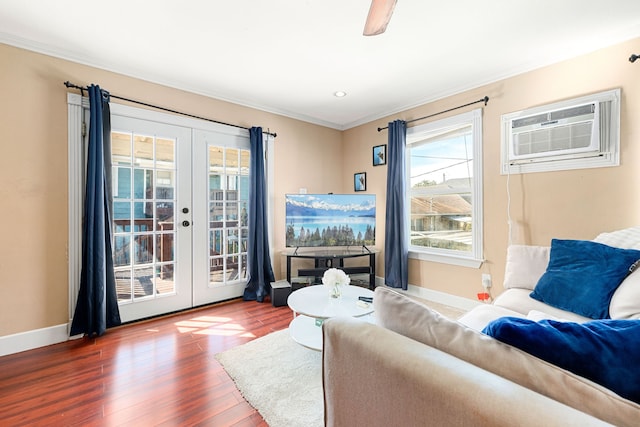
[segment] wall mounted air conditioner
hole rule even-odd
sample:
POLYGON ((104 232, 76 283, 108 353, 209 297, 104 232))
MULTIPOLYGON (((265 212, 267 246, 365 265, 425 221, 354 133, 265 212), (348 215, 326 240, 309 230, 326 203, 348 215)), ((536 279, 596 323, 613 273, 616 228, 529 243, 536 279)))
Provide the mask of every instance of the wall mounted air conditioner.
POLYGON ((502 174, 537 172, 597 167, 614 166, 619 164, 620 91, 620 89, 588 95, 507 114, 501 115, 501 170, 502 174))
POLYGON ((511 131, 509 149, 509 161, 517 161, 525 159, 563 155, 596 152, 600 151, 599 124, 599 103, 592 102, 586 104, 510 119, 510 125, 511 131))

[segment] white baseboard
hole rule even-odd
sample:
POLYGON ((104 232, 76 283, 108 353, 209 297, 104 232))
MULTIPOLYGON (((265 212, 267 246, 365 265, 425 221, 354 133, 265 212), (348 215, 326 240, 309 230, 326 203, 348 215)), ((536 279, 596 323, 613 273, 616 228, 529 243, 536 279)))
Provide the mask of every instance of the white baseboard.
POLYGON ((25 332, 0 337, 0 356, 8 355, 49 345, 55 344, 69 340, 68 329, 68 323, 54 326, 25 332))
POLYGON ((470 299, 462 297, 413 285, 408 285, 408 290, 402 292, 414 297, 435 302, 468 311, 482 303, 470 299))
MULTIPOLYGON (((408 284, 408 289, 405 291, 401 289, 391 288, 397 291, 414 297, 446 305, 468 311, 482 303, 474 300, 422 287, 414 285, 408 284)), ((384 286, 384 278, 375 277, 377 286, 384 286)))

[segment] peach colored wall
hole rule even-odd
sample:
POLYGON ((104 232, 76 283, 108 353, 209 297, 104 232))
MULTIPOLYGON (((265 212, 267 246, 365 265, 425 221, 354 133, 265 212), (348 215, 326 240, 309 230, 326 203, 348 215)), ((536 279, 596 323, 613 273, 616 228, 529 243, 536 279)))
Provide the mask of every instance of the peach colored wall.
MULTIPOLYGON (((638 190, 640 182, 640 75, 640 64, 631 64, 627 59, 632 53, 640 51, 640 39, 635 39, 597 52, 500 81, 443 99, 432 102, 344 132, 345 158, 358 159, 355 168, 360 169, 368 161, 372 146, 386 143, 387 131, 378 133, 376 129, 397 118, 409 120, 444 110, 489 96, 490 100, 483 112, 484 222, 484 255, 486 262, 478 269, 411 260, 409 264, 409 284, 471 298, 481 290, 481 273, 492 273, 494 286, 493 295, 500 294, 508 241, 506 176, 500 175, 500 115, 507 113, 600 91, 621 88, 621 167, 515 175, 511 176, 510 185, 514 243, 523 244, 548 245, 553 237, 563 238, 592 239, 599 233, 640 224, 640 199, 638 190)), ((376 193, 380 201, 384 201, 386 167, 373 167, 368 162, 369 191, 376 193)), ((384 258, 380 257, 376 275, 384 277, 384 258)), ((383 235, 384 223, 378 223, 379 236, 383 235)), ((456 113, 476 108, 483 104, 477 104, 456 113)), ((435 120, 455 113, 449 113, 427 120, 435 120)))
MULTIPOLYGON (((16 333, 68 323, 67 222, 68 205, 67 182, 67 90, 62 83, 67 80, 80 85, 96 83, 116 94, 214 119, 246 126, 259 125, 277 132, 275 147, 275 221, 274 244, 281 249, 284 245, 284 192, 297 192, 300 186, 316 192, 342 191, 341 132, 273 114, 186 92, 9 46, 0 43, 0 180, 2 239, 0 247, 0 337, 16 333)), ((276 274, 281 275, 277 257, 274 261, 276 274)))
MULTIPOLYGON (((275 168, 276 173, 275 177, 274 212, 273 218, 274 228, 274 233, 272 237, 274 246, 274 253, 272 261, 274 272, 277 279, 284 279, 286 275, 286 258, 281 254, 285 247, 285 194, 290 193, 298 193, 301 188, 306 188, 308 193, 339 193, 348 191, 344 186, 342 169, 344 160, 341 154, 342 148, 342 132, 319 126, 314 126, 301 122, 293 123, 296 133, 295 142, 283 144, 279 134, 276 139, 275 168)), ((307 263, 294 260, 292 269, 307 267, 313 267, 307 263)))

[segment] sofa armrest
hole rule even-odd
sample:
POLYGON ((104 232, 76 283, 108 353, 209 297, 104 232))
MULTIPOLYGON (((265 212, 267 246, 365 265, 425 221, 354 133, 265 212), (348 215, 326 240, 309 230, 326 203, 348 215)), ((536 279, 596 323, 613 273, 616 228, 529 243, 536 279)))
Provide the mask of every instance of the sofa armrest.
POLYGON ((323 387, 326 426, 383 426, 396 425, 411 426, 434 425, 513 426, 598 426, 609 425, 595 418, 440 351, 381 327, 353 318, 332 318, 323 323, 323 387))

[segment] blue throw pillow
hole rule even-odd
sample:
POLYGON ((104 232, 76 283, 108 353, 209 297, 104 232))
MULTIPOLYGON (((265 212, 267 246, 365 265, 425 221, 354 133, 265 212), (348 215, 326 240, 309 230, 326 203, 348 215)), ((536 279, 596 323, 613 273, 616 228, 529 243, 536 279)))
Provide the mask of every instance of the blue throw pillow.
POLYGON ((630 268, 640 257, 640 250, 617 248, 591 241, 553 239, 551 245, 550 260, 546 271, 540 279, 530 296, 535 299, 555 307, 573 312, 594 319, 604 319, 609 318, 609 307, 611 299, 615 291, 624 279, 630 272, 630 268))
POLYGON ((592 321, 584 324, 546 320, 538 322, 527 319, 504 317, 489 323, 482 333, 486 334, 553 364, 599 384, 627 399, 640 403, 640 370, 637 365, 640 358, 640 320, 608 320, 592 321))

